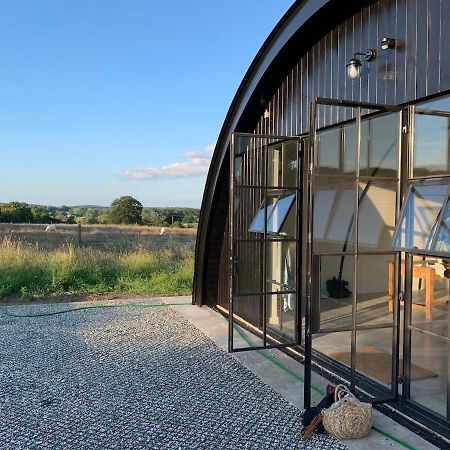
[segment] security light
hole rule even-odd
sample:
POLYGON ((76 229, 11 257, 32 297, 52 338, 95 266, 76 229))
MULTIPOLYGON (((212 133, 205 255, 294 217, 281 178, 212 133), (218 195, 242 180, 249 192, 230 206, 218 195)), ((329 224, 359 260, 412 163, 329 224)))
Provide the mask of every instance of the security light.
POLYGON ((391 49, 395 48, 395 43, 396 43, 395 39, 391 38, 385 37, 381 40, 381 49, 384 50, 391 49))

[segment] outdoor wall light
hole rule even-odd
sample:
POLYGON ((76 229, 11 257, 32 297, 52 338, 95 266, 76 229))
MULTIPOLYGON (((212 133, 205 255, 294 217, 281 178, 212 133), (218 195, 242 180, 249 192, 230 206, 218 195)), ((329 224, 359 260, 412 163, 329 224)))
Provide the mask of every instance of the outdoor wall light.
POLYGON ((366 53, 362 53, 358 52, 354 54, 352 59, 350 59, 346 65, 347 69, 347 74, 350 79, 357 79, 360 77, 362 64, 361 59, 357 58, 357 56, 361 56, 368 62, 374 60, 376 56, 376 51, 370 48, 366 53))
POLYGON ((384 50, 391 49, 395 48, 396 44, 396 40, 393 38, 384 37, 381 41, 381 49, 384 50))
POLYGON ((264 112, 264 116, 263 114, 264 119, 266 119, 270 118, 270 113, 268 109, 267 108, 264 112))

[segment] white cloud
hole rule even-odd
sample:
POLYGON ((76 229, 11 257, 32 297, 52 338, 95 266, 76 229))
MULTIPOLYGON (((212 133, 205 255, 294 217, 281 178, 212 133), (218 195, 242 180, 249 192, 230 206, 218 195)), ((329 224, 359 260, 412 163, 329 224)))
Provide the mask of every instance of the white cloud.
POLYGON ((144 180, 160 178, 187 178, 199 176, 207 174, 214 149, 214 146, 211 145, 199 151, 189 151, 182 154, 187 161, 173 163, 169 165, 160 167, 148 167, 126 171, 121 174, 123 177, 138 180, 144 180))

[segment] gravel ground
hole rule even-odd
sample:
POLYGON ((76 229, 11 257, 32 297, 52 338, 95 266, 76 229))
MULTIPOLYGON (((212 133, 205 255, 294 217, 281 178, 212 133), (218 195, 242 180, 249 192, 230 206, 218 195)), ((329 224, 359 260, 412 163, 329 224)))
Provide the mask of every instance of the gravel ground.
MULTIPOLYGON (((344 445, 327 436, 316 436, 305 444, 299 440, 300 411, 285 400, 231 356, 221 350, 206 336, 170 307, 128 308, 88 310, 38 318, 11 318, 0 312, 0 449, 212 449, 216 450, 229 449, 346 449, 344 445)), ((86 306, 79 304, 64 304, 8 307, 8 312, 32 314, 86 306)), ((155 299, 144 303, 160 303, 155 299)))

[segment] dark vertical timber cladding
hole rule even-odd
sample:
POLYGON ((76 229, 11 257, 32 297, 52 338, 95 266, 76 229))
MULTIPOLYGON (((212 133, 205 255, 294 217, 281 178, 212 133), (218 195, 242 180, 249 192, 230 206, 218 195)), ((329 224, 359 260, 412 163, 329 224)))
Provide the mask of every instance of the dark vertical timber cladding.
MULTIPOLYGON (((367 8, 361 12, 361 16, 359 32, 360 36, 360 49, 369 49, 371 43, 369 39, 369 30, 368 26, 370 23, 370 18, 369 16, 370 12, 369 8, 367 8)), ((368 102, 369 94, 369 83, 368 70, 361 79, 360 86, 360 101, 364 102, 368 102)))
POLYGON ((229 258, 230 254, 229 249, 229 241, 230 237, 229 232, 229 219, 228 216, 226 220, 224 238, 222 242, 222 246, 220 254, 220 268, 218 278, 218 287, 217 304, 227 309, 228 309, 228 305, 229 283, 231 278, 229 272, 229 258))
MULTIPOLYGON (((362 13, 357 13, 354 17, 354 28, 353 32, 354 38, 354 44, 353 48, 358 52, 365 52, 366 48, 363 47, 362 36, 362 13)), ((368 67, 366 62, 364 62, 363 69, 361 77, 353 82, 353 97, 352 97, 354 101, 361 101, 361 88, 362 84, 367 84, 368 72, 368 67)))
MULTIPOLYGON (((416 15, 417 19, 416 40, 416 93, 417 99, 426 96, 427 86, 427 46, 428 48, 427 42, 428 38, 427 33, 427 19, 428 13, 427 9, 420 11, 422 3, 426 6, 428 6, 426 0, 416 0, 416 15)), ((434 0, 437 2, 440 0, 434 0)))
MULTIPOLYGON (((331 66, 331 97, 336 99, 338 95, 337 91, 339 84, 339 78, 343 75, 339 72, 340 68, 341 62, 339 55, 338 38, 339 40, 339 29, 336 29, 331 32, 330 49, 332 61, 331 66)), ((338 108, 333 108, 332 113, 331 121, 335 123, 338 119, 337 115, 338 113, 338 108)))
MULTIPOLYGON (((330 49, 331 35, 329 34, 322 40, 323 44, 322 49, 322 58, 324 62, 323 69, 323 78, 322 95, 320 96, 326 97, 330 97, 332 88, 331 77, 332 68, 331 65, 332 61, 332 57, 330 49)), ((331 108, 324 108, 324 123, 328 123, 331 122, 331 108)))
MULTIPOLYGON (((294 93, 294 101, 283 96, 285 108, 282 117, 272 117, 272 123, 281 124, 280 120, 296 123, 296 135, 308 132, 308 109, 311 102, 318 96, 386 104, 398 104, 450 89, 450 64, 446 63, 450 50, 450 1, 430 0, 381 0, 370 5, 347 20, 323 37, 319 42, 306 52, 297 64, 298 76, 293 78, 294 86, 288 89, 286 80, 281 86, 284 93, 294 93), (366 52, 370 48, 377 50, 377 58, 369 63, 364 61, 361 79, 351 81, 346 74, 346 62, 357 52, 366 52), (396 38, 396 49, 381 50, 380 43, 383 37, 396 38)), ((318 115, 319 127, 324 126, 351 118, 351 108, 342 108, 337 112, 325 112, 325 108, 319 108, 318 115)), ((272 103, 276 103, 280 93, 278 89, 272 99, 272 103)), ((274 108, 274 115, 279 114, 278 108, 274 108)), ((272 128, 271 133, 277 133, 277 128, 272 128)))
POLYGON ((406 60, 405 54, 406 50, 406 43, 405 39, 406 35, 406 0, 396 0, 396 14, 395 33, 394 37, 396 40, 396 45, 395 50, 390 50, 390 52, 394 54, 395 61, 394 66, 395 92, 396 95, 394 104, 397 104, 403 101, 406 84, 405 72, 406 60))
POLYGON ((299 64, 296 64, 293 70, 293 80, 292 93, 294 101, 293 102, 293 109, 292 116, 293 116, 291 121, 292 125, 292 135, 296 135, 298 132, 298 120, 301 109, 300 87, 299 72, 299 64))
POLYGON ((387 75, 387 56, 388 52, 380 49, 379 43, 383 37, 388 37, 387 20, 388 10, 387 6, 388 2, 383 0, 379 4, 379 8, 377 16, 378 20, 377 41, 376 45, 377 53, 376 64, 377 62, 377 79, 378 83, 377 92, 376 103, 386 104, 387 91, 392 87, 388 84, 387 75))
MULTIPOLYGON (((426 71, 427 69, 426 77, 427 81, 426 92, 426 96, 430 93, 438 91, 439 87, 440 61, 440 50, 441 44, 440 40, 441 28, 441 15, 440 17, 441 4, 441 0, 428 0, 427 29, 427 52, 426 71), (437 47, 438 47, 436 52, 433 47, 437 47)), ((443 0, 448 4, 448 0, 443 0)), ((447 27, 450 25, 448 22, 447 27)))
MULTIPOLYGON (((208 273, 204 276, 204 287, 206 300, 203 304, 214 305, 218 303, 218 291, 222 294, 219 284, 219 276, 222 276, 225 271, 228 275, 228 263, 223 266, 222 262, 224 255, 222 255, 223 250, 228 248, 229 244, 227 240, 224 245, 224 236, 227 230, 229 197, 229 164, 220 176, 220 187, 216 192, 216 197, 214 203, 214 207, 211 213, 212 219, 211 230, 208 239, 208 244, 206 256, 208 262, 207 269, 208 273)), ((227 289, 224 294, 227 295, 228 291, 227 289)), ((226 251, 228 256, 228 249, 226 251)))
MULTIPOLYGON (((378 41, 378 10, 379 8, 377 3, 371 5, 366 9, 368 10, 367 23, 365 24, 366 30, 366 34, 367 38, 365 44, 367 49, 373 47, 378 41)), ((368 72, 367 81, 367 96, 366 100, 374 102, 377 97, 377 84, 375 78, 369 76, 370 74, 368 72)), ((378 72, 378 58, 370 64, 370 71, 378 72)))
POLYGON ((449 24, 450 10, 450 2, 446 0, 441 1, 440 18, 440 52, 439 56, 440 64, 440 79, 439 90, 442 91, 450 86, 450 66, 449 62, 450 48, 450 28, 449 24))
MULTIPOLYGON (((378 50, 383 53, 386 61, 385 78, 386 94, 384 103, 389 104, 396 104, 396 91, 395 74, 396 52, 389 50, 378 50)), ((385 35, 380 36, 380 42, 383 37, 395 37, 395 32, 397 20, 396 13, 396 1, 392 1, 386 3, 386 24, 385 35)))
POLYGON ((289 134, 291 135, 295 135, 296 133, 295 127, 296 115, 297 115, 296 108, 297 103, 296 100, 295 91, 296 81, 297 69, 296 71, 297 66, 295 66, 291 72, 291 82, 289 94, 290 98, 289 110, 292 111, 290 123, 289 134))
POLYGON ((418 16, 417 18, 416 0, 408 0, 406 4, 407 23, 406 30, 406 36, 405 40, 406 46, 406 91, 405 93, 406 97, 412 99, 417 98, 416 93, 416 72, 417 64, 416 60, 417 48, 417 24, 418 16))
MULTIPOLYGON (((346 64, 347 62, 347 51, 346 46, 342 45, 345 41, 346 33, 346 27, 342 25, 338 27, 338 31, 336 44, 338 52, 339 61, 335 71, 339 72, 335 79, 337 83, 336 91, 336 98, 344 98, 346 90, 347 74, 346 76, 347 70, 346 64)), ((336 121, 339 122, 345 120, 343 108, 337 108, 337 112, 336 121)))

